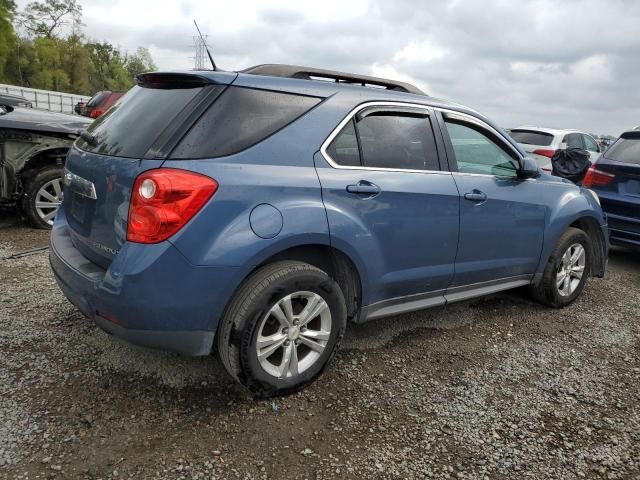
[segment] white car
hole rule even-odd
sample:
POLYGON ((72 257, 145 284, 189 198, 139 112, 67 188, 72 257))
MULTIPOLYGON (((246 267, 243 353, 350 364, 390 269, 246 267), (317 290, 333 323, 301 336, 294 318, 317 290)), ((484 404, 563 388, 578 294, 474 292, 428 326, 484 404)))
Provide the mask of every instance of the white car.
POLYGON ((551 171, 551 158, 557 149, 576 148, 583 149, 589 151, 591 164, 595 162, 601 154, 601 149, 596 141, 591 135, 577 130, 565 129, 557 129, 532 126, 523 126, 521 127, 509 129, 511 136, 538 164, 544 171, 551 171))

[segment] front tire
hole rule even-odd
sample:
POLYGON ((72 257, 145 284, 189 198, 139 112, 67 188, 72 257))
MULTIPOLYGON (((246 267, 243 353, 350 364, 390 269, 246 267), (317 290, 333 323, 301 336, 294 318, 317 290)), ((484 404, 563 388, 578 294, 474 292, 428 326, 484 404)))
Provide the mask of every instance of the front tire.
POLYGON ((282 261, 263 267, 250 276, 233 298, 220 324, 217 339, 218 354, 226 370, 233 378, 259 396, 265 397, 288 394, 297 391, 315 380, 329 364, 338 348, 345 331, 347 312, 343 294, 338 284, 323 271, 306 263, 294 261, 282 261))
POLYGON ((561 237, 548 261, 540 283, 531 287, 532 296, 541 303, 556 308, 562 308, 572 303, 579 297, 590 274, 590 265, 593 252, 591 241, 584 231, 574 228, 569 228, 561 237))
POLYGON ((29 224, 36 228, 48 229, 52 227, 54 218, 62 202, 62 183, 63 167, 57 165, 44 168, 28 179, 25 184, 24 194, 21 205, 21 209, 29 224))

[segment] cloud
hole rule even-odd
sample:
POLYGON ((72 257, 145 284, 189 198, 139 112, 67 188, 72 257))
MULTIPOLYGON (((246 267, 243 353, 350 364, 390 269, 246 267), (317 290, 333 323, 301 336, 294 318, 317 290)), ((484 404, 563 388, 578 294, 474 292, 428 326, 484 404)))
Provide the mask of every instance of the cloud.
MULTIPOLYGON (((148 0, 126 1, 82 0, 87 36, 109 41, 131 51, 140 45, 149 47, 161 69, 191 68, 192 62, 193 17, 197 19, 203 32, 208 34, 217 63, 224 68, 237 69, 260 63, 294 63, 411 80, 433 95, 444 97, 480 110, 505 127, 528 124, 584 129, 592 132, 617 134, 624 129, 640 123, 638 108, 640 104, 640 37, 637 33, 640 22, 640 2, 633 0, 571 0, 560 2, 549 0, 514 1, 510 0, 394 0, 325 0, 321 2, 238 0, 231 2, 170 1, 148 0)), ((27 0, 18 2, 22 8, 27 0)))

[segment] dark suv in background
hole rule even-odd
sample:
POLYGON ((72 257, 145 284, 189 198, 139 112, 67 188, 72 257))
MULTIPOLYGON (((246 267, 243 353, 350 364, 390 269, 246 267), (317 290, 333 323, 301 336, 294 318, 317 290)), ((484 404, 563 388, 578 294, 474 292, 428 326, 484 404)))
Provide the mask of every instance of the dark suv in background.
POLYGON ((597 193, 601 201, 603 209, 607 215, 612 243, 631 246, 640 247, 640 131, 636 129, 623 133, 612 146, 607 149, 587 173, 583 182, 584 186, 593 190, 597 193))

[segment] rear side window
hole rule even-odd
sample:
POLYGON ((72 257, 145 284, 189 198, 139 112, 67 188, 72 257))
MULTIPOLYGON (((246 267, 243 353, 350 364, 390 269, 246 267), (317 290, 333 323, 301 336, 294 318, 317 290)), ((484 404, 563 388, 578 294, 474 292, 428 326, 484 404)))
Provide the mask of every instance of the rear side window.
POLYGON ((169 89, 147 88, 136 86, 131 89, 120 102, 105 114, 93 122, 87 130, 94 136, 95 141, 90 144, 82 138, 78 139, 77 146, 83 150, 101 154, 121 157, 142 158, 156 139, 186 105, 201 91, 203 87, 169 89))
POLYGON ((340 165, 347 166, 361 166, 359 149, 356 131, 355 128, 355 120, 351 120, 334 140, 326 151, 334 161, 340 165))
POLYGON ((327 152, 334 162, 344 166, 354 166, 361 165, 365 167, 411 170, 440 170, 434 136, 429 117, 423 114, 385 111, 372 113, 357 121, 351 120, 329 146, 327 152))
POLYGON ((640 135, 636 138, 619 138, 614 145, 610 147, 606 153, 606 157, 613 160, 627 163, 640 164, 640 135))
POLYGON ((179 159, 196 158, 209 158, 229 155, 239 152, 256 144, 291 123, 319 103, 321 98, 239 87, 229 87, 209 108, 195 124, 171 154, 171 158, 179 159))
POLYGON ((528 130, 511 130, 510 135, 517 143, 529 145, 545 146, 549 146, 552 144, 554 136, 548 133, 528 130))

